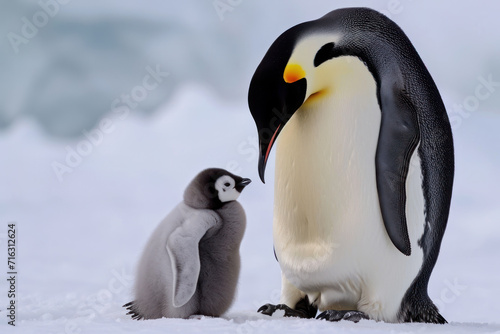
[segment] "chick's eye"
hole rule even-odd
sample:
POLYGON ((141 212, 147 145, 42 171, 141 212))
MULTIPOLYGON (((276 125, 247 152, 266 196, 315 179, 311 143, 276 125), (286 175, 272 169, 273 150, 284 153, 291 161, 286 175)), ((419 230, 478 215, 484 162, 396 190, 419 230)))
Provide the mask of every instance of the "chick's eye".
POLYGON ((224 186, 228 187, 231 185, 229 184, 231 183, 227 182, 223 184, 225 185, 224 186))

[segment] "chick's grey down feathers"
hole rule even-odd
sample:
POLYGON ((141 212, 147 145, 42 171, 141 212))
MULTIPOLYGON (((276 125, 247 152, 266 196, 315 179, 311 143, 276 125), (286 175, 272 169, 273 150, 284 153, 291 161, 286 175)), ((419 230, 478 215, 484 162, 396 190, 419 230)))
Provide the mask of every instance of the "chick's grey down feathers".
POLYGON ((125 305, 133 319, 152 319, 164 317, 173 318, 186 318, 192 315, 220 316, 227 310, 233 301, 240 270, 240 262, 239 247, 245 230, 246 220, 243 208, 237 201, 221 203, 213 189, 213 182, 222 175, 230 175, 238 184, 243 179, 223 170, 211 169, 202 172, 192 181, 185 191, 184 200, 174 208, 155 230, 147 243, 139 263, 135 285, 135 300, 125 305))

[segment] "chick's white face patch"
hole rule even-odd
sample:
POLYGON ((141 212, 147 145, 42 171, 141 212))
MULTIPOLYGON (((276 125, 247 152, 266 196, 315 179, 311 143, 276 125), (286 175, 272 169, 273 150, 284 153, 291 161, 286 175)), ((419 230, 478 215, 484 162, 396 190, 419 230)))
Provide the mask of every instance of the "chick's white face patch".
POLYGON ((219 177, 215 183, 215 188, 218 192, 218 196, 221 202, 226 202, 235 200, 239 197, 240 193, 235 189, 235 180, 231 177, 227 175, 219 177))

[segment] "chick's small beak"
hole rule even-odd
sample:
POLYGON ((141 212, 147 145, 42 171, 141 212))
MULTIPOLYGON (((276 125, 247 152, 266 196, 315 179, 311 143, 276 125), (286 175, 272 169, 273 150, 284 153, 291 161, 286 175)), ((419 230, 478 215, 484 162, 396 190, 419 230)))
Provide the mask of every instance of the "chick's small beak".
POLYGON ((241 193, 245 187, 251 183, 251 180, 247 178, 242 178, 237 184, 236 182, 235 188, 237 191, 241 193))
POLYGON ((242 188, 247 186, 248 185, 252 182, 251 179, 247 178, 243 178, 239 183, 238 181, 237 187, 242 187, 242 188))

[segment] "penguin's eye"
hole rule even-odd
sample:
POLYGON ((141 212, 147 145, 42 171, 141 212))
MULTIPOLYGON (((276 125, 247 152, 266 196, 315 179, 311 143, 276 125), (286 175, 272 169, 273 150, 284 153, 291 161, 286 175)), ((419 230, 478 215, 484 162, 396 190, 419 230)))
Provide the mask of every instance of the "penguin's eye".
POLYGON ((229 187, 231 185, 229 184, 231 183, 228 182, 224 183, 225 188, 226 187, 229 187))
POLYGON ((314 66, 317 67, 323 63, 324 62, 335 57, 334 48, 334 44, 335 43, 331 42, 322 46, 318 51, 314 59, 314 66))

